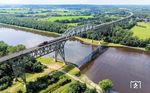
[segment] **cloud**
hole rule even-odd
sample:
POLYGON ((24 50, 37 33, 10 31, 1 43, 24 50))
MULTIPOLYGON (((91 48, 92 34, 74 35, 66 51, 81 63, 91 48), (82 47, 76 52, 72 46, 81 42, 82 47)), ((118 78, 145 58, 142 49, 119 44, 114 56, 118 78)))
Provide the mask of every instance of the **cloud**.
POLYGON ((22 2, 22 0, 0 0, 0 4, 12 4, 10 3, 14 4, 18 3, 18 4, 22 2))

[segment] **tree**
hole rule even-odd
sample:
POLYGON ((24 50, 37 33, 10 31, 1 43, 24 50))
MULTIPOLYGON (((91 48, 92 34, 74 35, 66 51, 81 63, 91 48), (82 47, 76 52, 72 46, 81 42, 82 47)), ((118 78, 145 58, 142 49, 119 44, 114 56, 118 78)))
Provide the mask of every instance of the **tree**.
POLYGON ((8 45, 2 41, 0 41, 0 56, 3 56, 7 54, 6 52, 8 45))
POLYGON ((105 91, 107 91, 111 90, 113 86, 113 82, 109 79, 104 79, 106 80, 103 80, 99 82, 99 86, 105 91))
POLYGON ((7 50, 8 54, 11 54, 16 52, 17 50, 17 48, 12 46, 9 46, 7 50))
POLYGON ((20 51, 25 49, 25 46, 21 44, 20 44, 15 47, 17 47, 17 51, 20 51))
POLYGON ((73 85, 72 83, 68 89, 68 93, 83 93, 86 89, 86 84, 81 83, 79 81, 75 82, 73 85))
POLYGON ((16 46, 9 46, 7 49, 8 54, 10 54, 21 51, 22 50, 26 49, 24 45, 20 44, 16 46))
POLYGON ((147 44, 146 46, 146 50, 150 50, 150 44, 147 44))

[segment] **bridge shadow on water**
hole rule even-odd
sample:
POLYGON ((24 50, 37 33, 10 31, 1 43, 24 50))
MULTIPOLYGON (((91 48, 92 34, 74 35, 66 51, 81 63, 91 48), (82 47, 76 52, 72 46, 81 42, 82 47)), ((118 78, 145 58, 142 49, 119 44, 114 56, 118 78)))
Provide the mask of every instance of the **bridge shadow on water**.
MULTIPOLYGON (((106 51, 108 50, 106 49, 110 48, 106 45, 109 43, 107 43, 103 44, 102 46, 100 46, 92 51, 92 52, 80 61, 75 63, 74 62, 66 61, 65 60, 66 65, 71 65, 80 69, 81 68, 83 67, 90 62, 95 59, 99 56, 106 51)), ((58 60, 63 61, 61 58, 58 58, 58 60)))
POLYGON ((107 51, 108 47, 109 46, 100 46, 96 49, 82 60, 78 66, 80 69, 84 67, 84 65, 85 67, 87 63, 88 64, 90 62, 94 60, 99 56, 106 51, 107 51))

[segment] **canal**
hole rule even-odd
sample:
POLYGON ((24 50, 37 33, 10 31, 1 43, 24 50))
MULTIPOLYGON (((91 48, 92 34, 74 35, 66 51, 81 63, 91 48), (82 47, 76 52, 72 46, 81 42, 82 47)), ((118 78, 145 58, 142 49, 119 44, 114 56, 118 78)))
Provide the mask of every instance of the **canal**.
MULTIPOLYGON (((87 75, 90 79, 96 83, 103 79, 110 79, 113 81, 114 85, 114 89, 115 89, 121 93, 149 93, 150 89, 149 87, 150 85, 150 54, 145 52, 128 48, 119 48, 111 47, 105 52, 96 59, 94 60, 88 64, 83 68, 81 68, 81 72, 87 75), (141 81, 142 85, 141 89, 131 89, 130 86, 130 81, 141 81)), ((3 41, 10 45, 14 45, 21 44, 25 45, 28 48, 35 46, 44 41, 46 41, 51 40, 55 38, 54 36, 45 36, 34 33, 27 32, 20 30, 17 29, 0 26, 0 41, 3 41)), ((75 40, 70 40, 66 42, 65 47, 66 60, 69 62, 75 63, 77 64, 92 52, 92 47, 91 45, 83 44, 82 42, 75 40)), ((44 57, 54 57, 53 53, 49 54, 44 57)))

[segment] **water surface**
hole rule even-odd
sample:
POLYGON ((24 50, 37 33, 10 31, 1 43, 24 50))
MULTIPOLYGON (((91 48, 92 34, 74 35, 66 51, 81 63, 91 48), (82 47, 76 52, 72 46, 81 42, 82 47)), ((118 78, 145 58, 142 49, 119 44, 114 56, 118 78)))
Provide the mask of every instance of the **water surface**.
POLYGON ((106 52, 101 55, 95 60, 89 64, 84 68, 82 68, 82 73, 84 73, 92 80, 96 83, 97 83, 101 80, 106 79, 110 79, 112 80, 114 84, 114 88, 121 93, 150 93, 150 54, 140 51, 127 48, 109 48, 106 52), (131 89, 130 86, 130 81, 141 81, 142 83, 142 88, 140 89, 131 89))

